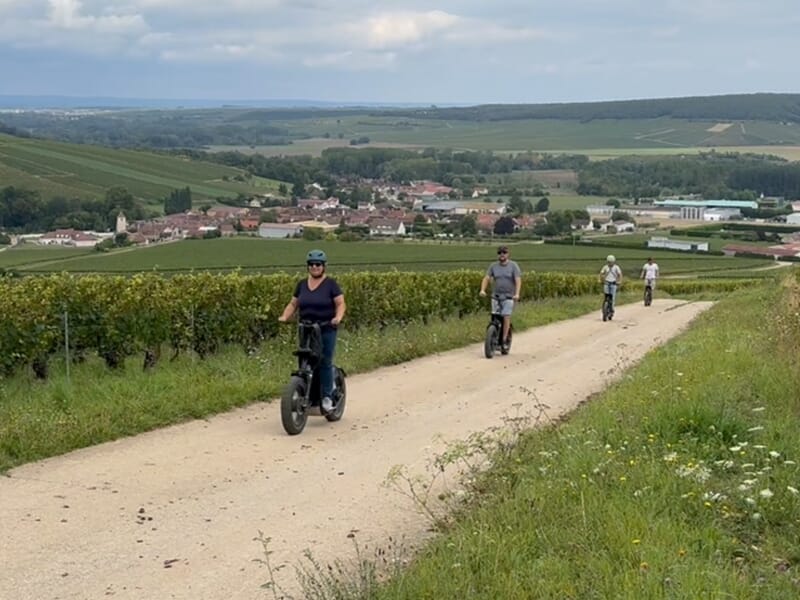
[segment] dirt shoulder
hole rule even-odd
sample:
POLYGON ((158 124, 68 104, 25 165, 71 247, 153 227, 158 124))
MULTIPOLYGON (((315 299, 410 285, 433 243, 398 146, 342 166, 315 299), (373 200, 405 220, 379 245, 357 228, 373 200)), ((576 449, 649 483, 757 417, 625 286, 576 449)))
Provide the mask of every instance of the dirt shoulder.
POLYGON ((88 599, 101 598, 248 599, 273 597, 259 586, 268 580, 265 568, 254 560, 262 557, 257 531, 271 538, 272 566, 287 565, 278 571, 277 580, 289 591, 295 586, 293 565, 298 564, 306 547, 321 559, 352 554, 352 531, 363 545, 383 544, 389 536, 420 540, 427 524, 406 498, 382 486, 391 467, 400 463, 420 472, 444 443, 497 424, 517 404, 531 408, 530 389, 555 415, 564 414, 615 379, 621 366, 626 366, 679 332, 711 303, 657 300, 648 309, 639 304, 619 307, 614 322, 601 323, 598 313, 516 334, 511 354, 486 360, 479 344, 349 378, 345 419, 334 425, 313 417, 302 435, 289 438, 281 428, 278 403, 263 404, 105 444, 14 469, 0 479, 0 565, 0 599, 88 599))

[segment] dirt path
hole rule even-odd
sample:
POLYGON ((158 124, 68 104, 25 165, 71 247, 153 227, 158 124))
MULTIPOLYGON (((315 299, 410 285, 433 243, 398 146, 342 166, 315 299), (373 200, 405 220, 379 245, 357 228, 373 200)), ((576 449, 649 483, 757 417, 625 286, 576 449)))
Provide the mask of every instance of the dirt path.
MULTIPOLYGON (((710 304, 658 299, 650 309, 637 304, 619 307, 616 321, 602 324, 598 312, 516 335, 511 355, 486 361, 479 344, 349 378, 348 408, 343 421, 334 425, 314 417, 302 435, 289 438, 281 428, 277 403, 264 404, 98 446, 12 470, 7 478, 0 478, 0 600, 125 598, 236 599, 271 598, 270 593, 258 587, 268 579, 264 567, 253 561, 262 556, 255 538, 259 529, 272 538, 272 565, 296 565, 307 547, 321 558, 351 555, 353 529, 362 544, 383 544, 389 535, 419 538, 427 525, 404 497, 381 486, 393 464, 403 464, 420 471, 441 445, 438 435, 453 440, 498 423, 515 402, 530 406, 531 400, 521 386, 532 391, 557 414, 570 410, 609 381, 620 365, 640 358, 645 352, 679 332, 710 304)), ((278 572, 278 581, 292 589, 294 570, 288 566, 278 572)))

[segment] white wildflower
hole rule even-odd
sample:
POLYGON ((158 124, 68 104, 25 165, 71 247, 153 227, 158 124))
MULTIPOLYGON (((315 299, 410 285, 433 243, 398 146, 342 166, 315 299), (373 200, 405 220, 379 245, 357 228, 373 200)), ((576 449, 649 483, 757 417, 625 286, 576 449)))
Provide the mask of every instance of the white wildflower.
POLYGON ((751 469, 755 467, 755 464, 753 463, 744 463, 741 465, 743 469, 751 469))
POLYGON ((761 431, 765 428, 762 426, 755 426, 750 428, 746 431, 751 432, 756 432, 761 431))
POLYGON ((768 499, 773 497, 774 493, 768 488, 764 488, 766 489, 761 490, 759 494, 762 498, 768 499))
POLYGON ((766 449, 766 446, 764 445, 760 445, 760 444, 758 445, 754 445, 753 448, 756 449, 761 450, 766 449))
POLYGON ((752 409, 752 412, 762 412, 766 409, 765 408, 764 406, 760 406, 752 409))
POLYGON ((753 520, 760 520, 761 518, 761 514, 757 512, 755 514, 754 512, 752 516, 753 520))
POLYGON ((732 452, 738 452, 741 450, 741 446, 739 445, 735 446, 729 447, 729 450, 732 452))
POLYGON ((798 495, 800 493, 797 488, 795 488, 791 486, 787 486, 787 490, 794 495, 798 495))
POLYGON ((769 454, 771 458, 776 459, 780 457, 780 453, 776 451, 772 450, 774 451, 770 451, 769 454))
POLYGON ((750 497, 746 497, 748 498, 745 498, 745 502, 749 505, 753 506, 756 505, 756 500, 750 497))
POLYGON ((673 462, 677 459, 677 455, 678 456, 676 452, 671 452, 665 455, 664 454, 663 460, 667 462, 673 462))
POLYGON ((796 465, 796 462, 792 460, 787 460, 783 462, 785 463, 783 464, 788 465, 796 465))

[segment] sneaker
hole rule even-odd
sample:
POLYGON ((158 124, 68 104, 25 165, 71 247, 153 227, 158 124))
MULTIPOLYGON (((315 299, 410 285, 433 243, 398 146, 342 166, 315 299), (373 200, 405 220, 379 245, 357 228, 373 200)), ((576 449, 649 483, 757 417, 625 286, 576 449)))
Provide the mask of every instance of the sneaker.
POLYGON ((330 397, 326 396, 321 399, 321 409, 323 413, 328 413, 332 412, 333 408, 333 403, 330 397))

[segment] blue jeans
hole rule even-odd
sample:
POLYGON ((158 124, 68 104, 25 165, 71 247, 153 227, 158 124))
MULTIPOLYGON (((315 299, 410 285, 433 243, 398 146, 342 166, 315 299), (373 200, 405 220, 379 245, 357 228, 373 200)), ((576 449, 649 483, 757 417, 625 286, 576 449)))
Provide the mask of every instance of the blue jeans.
POLYGON ((615 310, 615 304, 617 289, 617 284, 613 282, 604 282, 604 294, 610 294, 612 300, 611 302, 612 310, 615 310))
POLYGON ((319 370, 321 388, 321 397, 328 397, 332 398, 333 394, 334 377, 333 368, 333 360, 335 352, 337 333, 337 329, 330 327, 326 327, 321 330, 322 353, 319 370))

